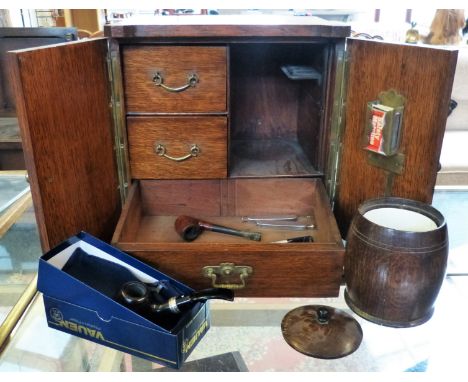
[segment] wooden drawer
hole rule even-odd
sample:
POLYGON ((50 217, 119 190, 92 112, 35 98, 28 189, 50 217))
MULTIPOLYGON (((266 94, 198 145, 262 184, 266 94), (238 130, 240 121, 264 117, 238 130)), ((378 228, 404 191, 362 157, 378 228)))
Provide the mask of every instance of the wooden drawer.
POLYGON ((131 46, 123 48, 123 70, 127 112, 184 113, 203 113, 226 112, 227 108, 226 94, 227 90, 227 56, 225 47, 178 46, 131 46), (175 88, 187 87, 183 90, 173 91, 166 89, 162 85, 175 88), (192 82, 194 86, 187 86, 190 76, 194 76, 192 82), (156 85, 162 81, 161 86, 156 85), (160 77, 155 77, 158 72, 160 77))
POLYGON ((198 117, 169 117, 128 117, 127 122, 130 165, 132 178, 141 179, 155 178, 164 179, 178 179, 223 178, 227 176, 227 118, 220 116, 198 117))
POLYGON ((265 178, 260 179, 188 180, 139 181, 132 185, 113 238, 113 244, 196 289, 206 288, 215 285, 228 286, 235 289, 238 296, 285 297, 289 296, 300 297, 337 296, 342 277, 344 251, 342 242, 321 181, 316 179, 306 179, 265 178), (175 218, 180 215, 187 215, 234 228, 261 232, 263 239, 259 242, 233 236, 205 231, 193 242, 184 242, 174 229, 175 218), (253 224, 241 222, 241 215, 296 214, 300 216, 313 215, 317 225, 316 229, 304 231, 275 230, 257 227, 253 224), (311 234, 314 238, 314 243, 300 243, 278 244, 272 241, 311 234), (248 276, 242 276, 242 272, 248 272, 248 276))

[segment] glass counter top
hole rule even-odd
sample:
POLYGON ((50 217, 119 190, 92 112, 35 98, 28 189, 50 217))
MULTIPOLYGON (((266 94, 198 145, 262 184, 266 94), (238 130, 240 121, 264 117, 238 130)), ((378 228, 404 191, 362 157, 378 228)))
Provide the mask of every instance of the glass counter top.
MULTIPOLYGON (((465 372, 466 346, 468 342, 468 331, 464 330, 468 311, 468 276, 453 276, 446 279, 439 295, 433 317, 427 323, 411 328, 390 328, 371 323, 352 313, 344 301, 342 288, 339 298, 290 298, 286 299, 252 298, 237 298, 235 302, 211 302, 212 326, 187 360, 184 366, 193 371, 210 371, 212 367, 225 368, 219 360, 220 356, 231 357, 230 371, 258 371, 361 372, 375 371, 380 372, 424 371, 431 372, 465 372), (286 343, 281 332, 281 322, 286 313, 297 307, 311 304, 319 304, 341 309, 350 314, 360 323, 364 334, 362 343, 356 351, 348 356, 333 360, 316 359, 297 352, 286 343)), ((47 327, 41 293, 37 295, 0 357, 0 371, 169 371, 159 365, 47 327)))

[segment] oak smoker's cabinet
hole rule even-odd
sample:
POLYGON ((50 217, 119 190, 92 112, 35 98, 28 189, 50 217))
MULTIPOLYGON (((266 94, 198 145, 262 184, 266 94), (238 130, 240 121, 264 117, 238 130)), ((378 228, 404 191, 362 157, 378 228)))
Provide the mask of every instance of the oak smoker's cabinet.
POLYGON ((107 38, 81 41, 50 47, 13 52, 10 56, 27 164, 43 249, 47 250, 81 229, 104 239, 192 287, 225 286, 236 289, 239 296, 337 296, 342 278, 344 249, 342 238, 358 205, 366 199, 387 194, 431 202, 456 62, 456 51, 348 38, 350 26, 309 17, 280 17, 178 16, 156 18, 155 25, 112 25, 104 27, 107 38), (362 139, 367 127, 366 107, 383 92, 394 89, 406 99, 396 173, 385 161, 376 163, 363 148, 362 139), (174 231, 174 220, 181 214, 240 229, 258 230, 264 234, 260 242, 206 231, 193 242, 184 242, 174 231), (240 220, 245 215, 292 215, 313 219, 317 228, 307 231, 291 231, 256 227, 240 220), (312 234, 315 242, 279 244, 271 242, 305 234, 312 234))

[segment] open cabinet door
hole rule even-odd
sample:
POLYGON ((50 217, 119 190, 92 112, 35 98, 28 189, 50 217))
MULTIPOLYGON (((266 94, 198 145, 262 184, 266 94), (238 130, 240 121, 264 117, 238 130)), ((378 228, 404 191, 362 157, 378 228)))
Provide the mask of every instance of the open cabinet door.
POLYGON ((28 172, 42 247, 46 251, 82 229, 105 240, 110 240, 120 212, 120 203, 112 127, 112 116, 109 108, 110 94, 106 61, 107 43, 104 38, 56 45, 48 47, 9 52, 9 64, 16 96, 17 108, 26 165, 28 172))
POLYGON ((347 44, 348 56, 348 63, 345 118, 337 193, 335 200, 335 213, 342 235, 345 236, 352 218, 360 204, 368 199, 385 196, 396 196, 431 203, 439 164, 439 159, 448 111, 451 92, 457 57, 457 51, 425 46, 417 46, 387 43, 367 40, 349 39, 347 44), (376 164, 375 159, 381 159, 382 155, 370 153, 364 149, 368 117, 367 112, 368 102, 377 100, 379 93, 393 89, 406 99, 400 133, 400 144, 398 150, 399 161, 388 162, 388 158, 383 158, 385 163, 376 164))

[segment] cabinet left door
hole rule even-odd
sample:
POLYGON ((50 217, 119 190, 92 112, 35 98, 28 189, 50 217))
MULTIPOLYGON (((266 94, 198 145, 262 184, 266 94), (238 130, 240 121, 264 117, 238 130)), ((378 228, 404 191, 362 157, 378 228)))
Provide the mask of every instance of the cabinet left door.
POLYGON ((42 247, 46 251, 78 232, 83 230, 104 240, 110 240, 121 210, 114 142, 110 87, 106 61, 107 45, 106 38, 60 44, 48 47, 9 52, 8 63, 16 98, 17 108, 26 165, 28 172, 42 247))

